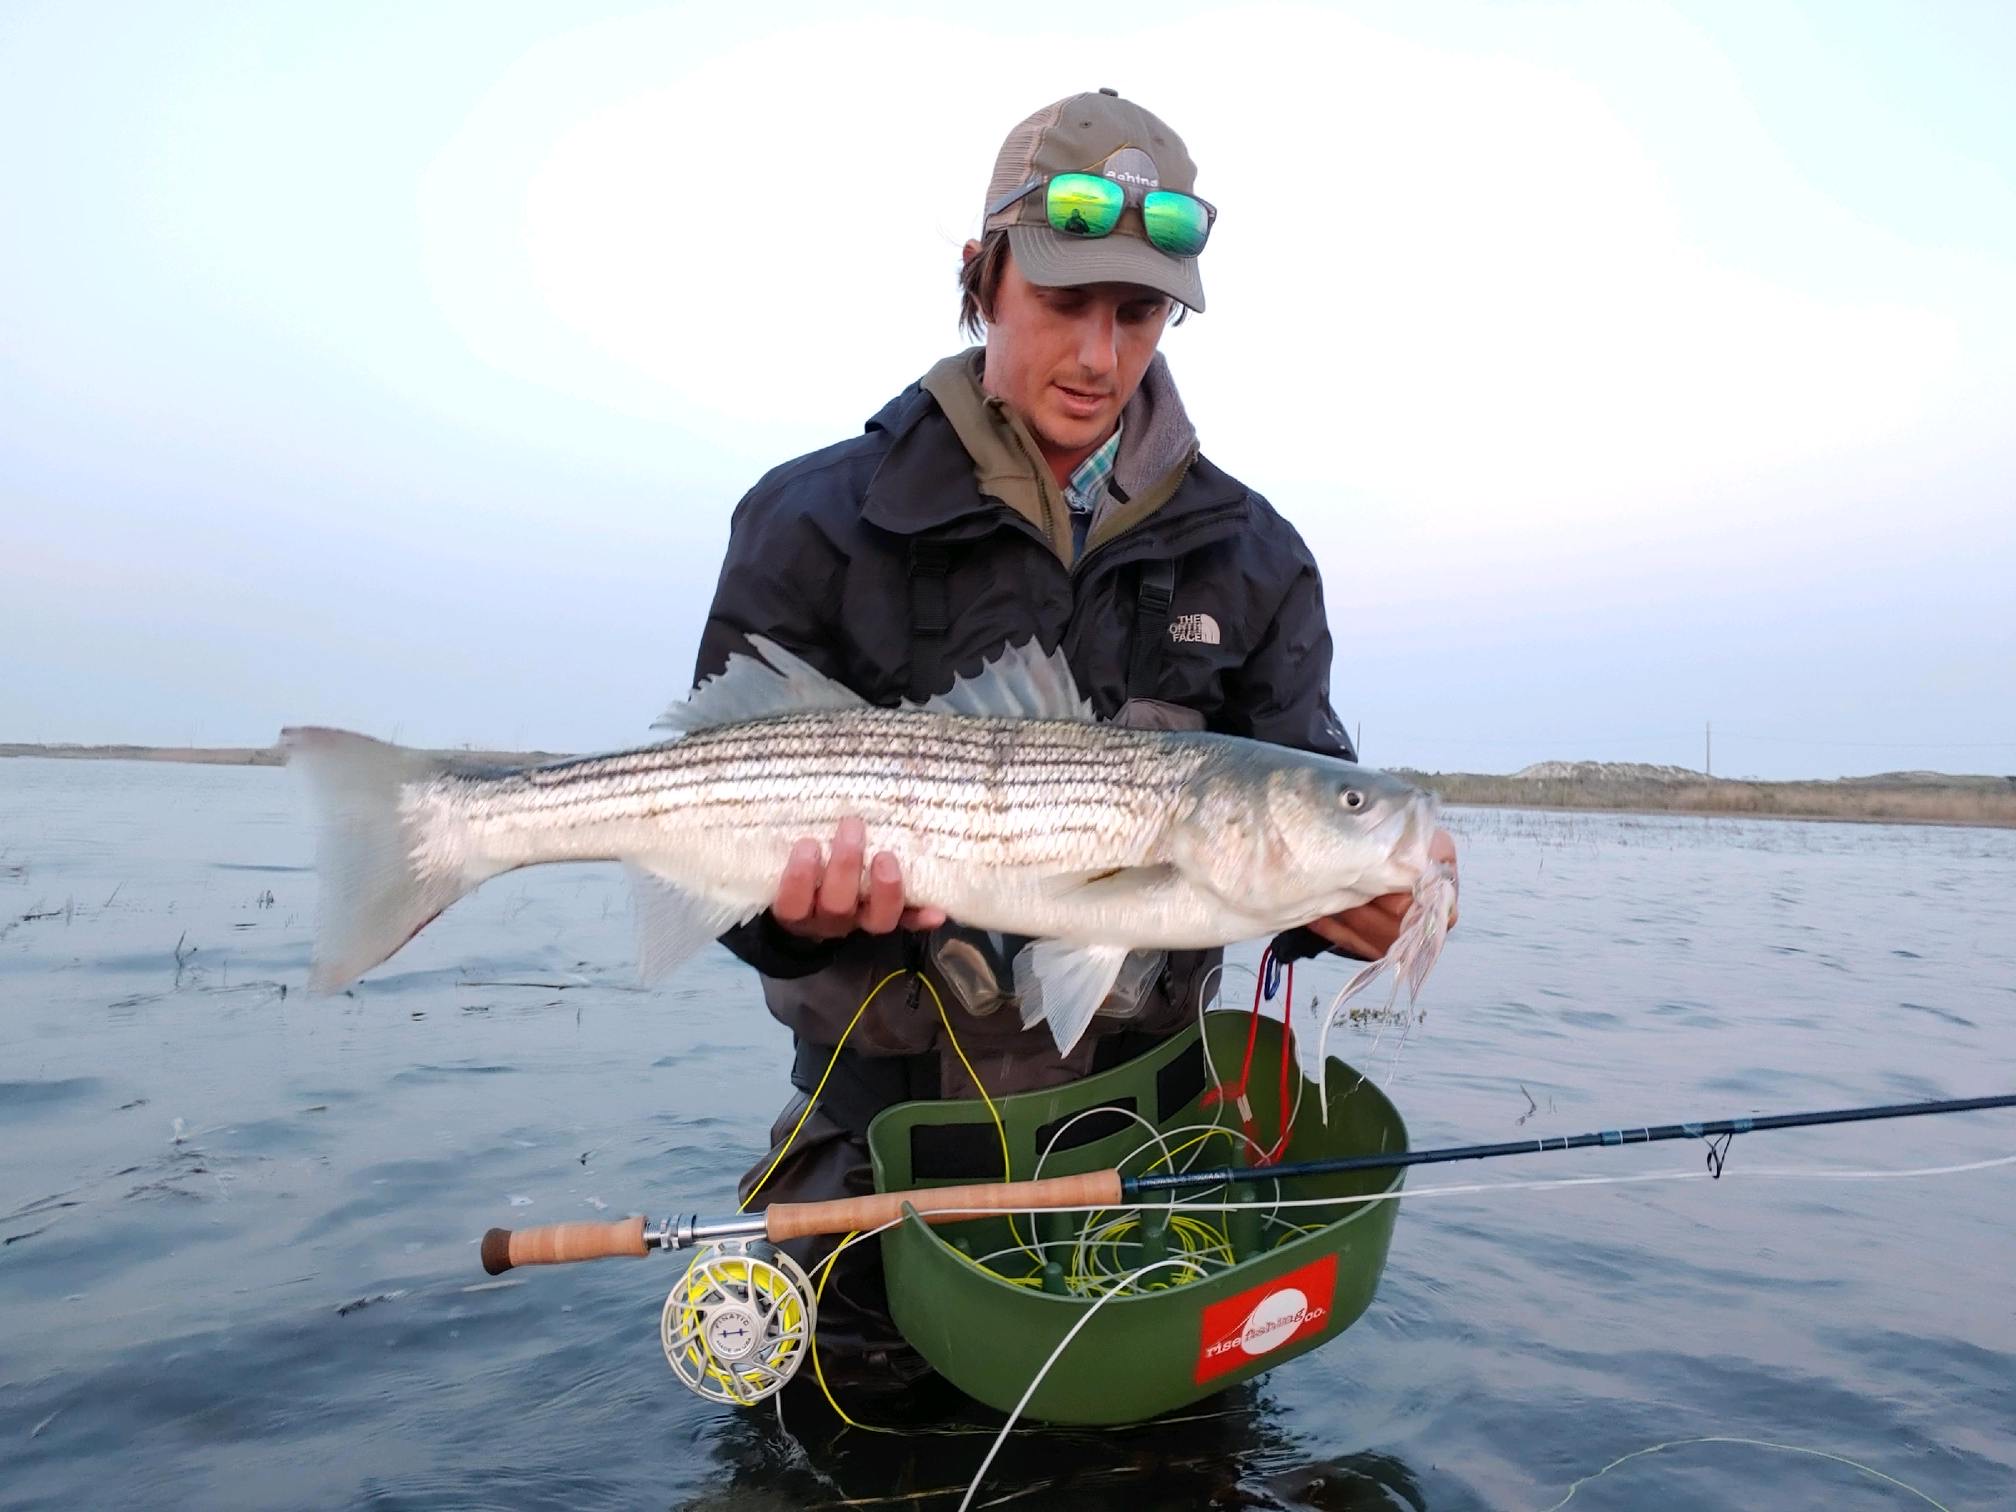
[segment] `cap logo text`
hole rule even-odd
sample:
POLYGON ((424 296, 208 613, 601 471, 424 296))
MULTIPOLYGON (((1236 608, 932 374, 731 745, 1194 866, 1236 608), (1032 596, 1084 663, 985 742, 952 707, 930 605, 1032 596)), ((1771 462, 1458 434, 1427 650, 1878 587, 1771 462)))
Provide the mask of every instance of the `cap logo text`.
POLYGON ((1159 171, 1153 159, 1145 152, 1135 147, 1125 147, 1111 154, 1102 165, 1101 174, 1129 190, 1129 201, 1138 201, 1140 195, 1160 187, 1159 171))

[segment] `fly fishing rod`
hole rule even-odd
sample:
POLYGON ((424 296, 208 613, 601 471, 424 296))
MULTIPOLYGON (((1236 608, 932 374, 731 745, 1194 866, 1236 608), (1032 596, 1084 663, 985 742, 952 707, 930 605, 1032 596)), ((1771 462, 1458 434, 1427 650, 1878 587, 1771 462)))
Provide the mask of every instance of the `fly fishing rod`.
POLYGON ((925 1188, 810 1203, 779 1203, 761 1212, 711 1219, 691 1215, 668 1219, 654 1230, 642 1215, 612 1223, 569 1223, 515 1231, 491 1228, 480 1246, 484 1269, 493 1276, 518 1266, 646 1255, 652 1250, 676 1250, 711 1244, 843 1235, 892 1224, 910 1210, 927 1223, 951 1222, 995 1212, 1102 1209, 1133 1206, 1149 1193, 1284 1179, 1297 1179, 1452 1162, 1688 1139, 1709 1140, 1709 1171, 1719 1177, 1730 1141, 1739 1134, 2016 1107, 2016 1093, 1992 1096, 1623 1128, 1573 1135, 1332 1158, 1293 1163, 1128 1176, 1116 1169, 1036 1180, 925 1188))
MULTIPOLYGON (((750 1406, 782 1390, 809 1356, 817 1325, 819 1291, 801 1266, 778 1244, 812 1236, 864 1235, 895 1225, 911 1214, 932 1225, 1004 1213, 1091 1212, 1141 1207, 1152 1194, 1224 1186, 1231 1190, 1226 1209, 1249 1210, 1254 1184, 1569 1150, 1690 1139, 1706 1139, 1708 1171, 1717 1178, 1736 1135, 1785 1129, 2016 1107, 2016 1094, 1994 1096, 1625 1128, 1583 1134, 1236 1167, 1129 1175, 1116 1168, 1058 1177, 904 1190, 812 1203, 776 1203, 761 1212, 712 1219, 694 1215, 665 1219, 655 1230, 642 1215, 611 1223, 569 1223, 517 1231, 492 1229, 482 1238, 481 1263, 492 1276, 519 1266, 645 1255, 654 1250, 696 1250, 690 1265, 666 1299, 661 1318, 661 1342, 670 1367, 688 1388, 710 1401, 750 1406)), ((1193 1261, 1162 1259, 1148 1267, 1194 1265, 1193 1261)))

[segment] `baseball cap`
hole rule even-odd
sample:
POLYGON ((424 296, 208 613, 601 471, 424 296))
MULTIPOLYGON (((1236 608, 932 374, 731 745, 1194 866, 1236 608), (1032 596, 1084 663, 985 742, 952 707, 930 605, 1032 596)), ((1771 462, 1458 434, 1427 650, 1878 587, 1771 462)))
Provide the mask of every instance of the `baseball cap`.
POLYGON ((1050 288, 1112 281, 1144 285, 1201 312, 1205 303, 1197 259, 1169 256, 1147 240, 1139 211, 1140 194, 1157 188, 1194 194, 1195 166, 1181 138, 1155 115, 1106 88, 1062 99, 1033 113, 1010 132, 998 154, 984 205, 990 206, 1034 180, 1077 171, 1102 175, 1129 189, 1129 205, 1112 234, 1097 238, 1073 237, 1049 226, 1042 194, 1030 194, 985 219, 984 230, 1006 228, 1017 267, 1031 283, 1050 288))

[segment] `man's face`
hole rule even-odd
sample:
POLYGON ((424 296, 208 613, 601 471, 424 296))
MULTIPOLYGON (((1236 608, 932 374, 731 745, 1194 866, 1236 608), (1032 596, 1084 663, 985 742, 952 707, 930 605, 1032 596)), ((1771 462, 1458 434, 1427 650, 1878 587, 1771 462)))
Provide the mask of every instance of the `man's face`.
POLYGON ((1137 390, 1165 329, 1171 303, 1166 295, 1135 284, 1104 284, 1051 288, 1029 284, 1009 256, 987 324, 983 388, 1022 415, 1060 480, 1111 436, 1122 411, 1137 390))

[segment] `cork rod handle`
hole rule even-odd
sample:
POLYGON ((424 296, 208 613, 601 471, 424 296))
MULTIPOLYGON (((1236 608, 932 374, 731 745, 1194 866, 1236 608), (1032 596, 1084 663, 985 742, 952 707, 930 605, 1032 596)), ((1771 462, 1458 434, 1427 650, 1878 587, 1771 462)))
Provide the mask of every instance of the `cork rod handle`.
POLYGON ((949 1222, 976 1215, 976 1211, 1010 1211, 1118 1206, 1121 1200, 1121 1178, 1117 1169, 1027 1182, 980 1184, 889 1193, 814 1203, 774 1204, 767 1209, 767 1236, 773 1243, 813 1235, 839 1235, 878 1227, 900 1218, 904 1204, 913 1207, 927 1223, 949 1222))
POLYGON ((642 1257, 648 1252, 643 1237, 645 1218, 639 1216, 611 1223, 565 1223, 518 1231, 493 1228, 484 1235, 480 1254, 485 1271, 494 1276, 521 1265, 552 1264, 613 1257, 642 1257))

